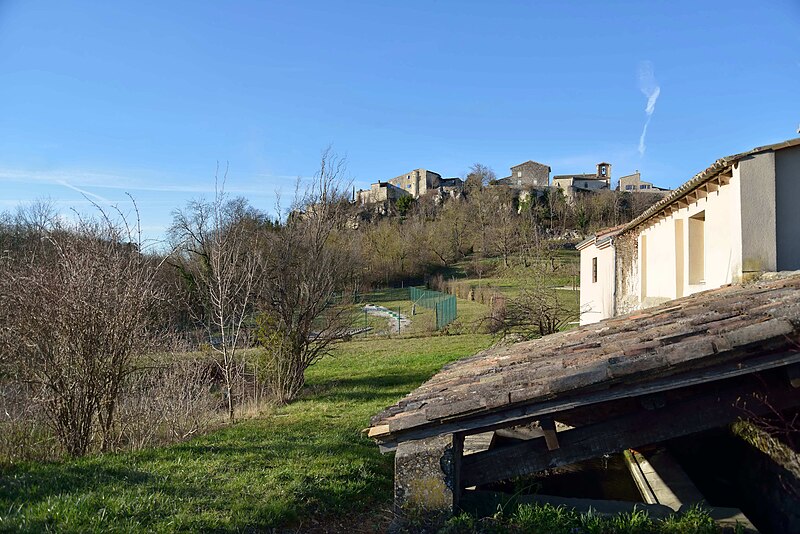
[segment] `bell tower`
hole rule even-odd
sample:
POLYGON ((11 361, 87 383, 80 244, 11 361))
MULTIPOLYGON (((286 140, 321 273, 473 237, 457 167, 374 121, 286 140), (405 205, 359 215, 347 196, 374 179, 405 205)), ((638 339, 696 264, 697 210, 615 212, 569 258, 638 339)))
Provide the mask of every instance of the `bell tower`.
POLYGON ((610 189, 611 177, 611 164, 606 162, 602 162, 597 164, 597 179, 605 180, 610 189))

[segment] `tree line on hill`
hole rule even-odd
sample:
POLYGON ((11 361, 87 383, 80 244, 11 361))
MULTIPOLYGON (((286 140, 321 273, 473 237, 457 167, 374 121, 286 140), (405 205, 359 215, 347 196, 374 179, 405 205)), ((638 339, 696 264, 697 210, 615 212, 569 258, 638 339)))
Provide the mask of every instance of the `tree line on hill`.
POLYGON ((332 344, 351 335, 354 295, 368 288, 410 278, 419 278, 467 258, 497 258, 505 267, 536 265, 579 220, 585 230, 630 219, 638 211, 624 194, 603 193, 569 204, 553 192, 520 200, 509 188, 490 187, 473 179, 464 198, 438 203, 431 197, 391 207, 392 216, 377 216, 348 202, 343 161, 326 150, 315 178, 295 196, 289 215, 277 221, 223 190, 227 178, 221 175, 213 199, 192 201, 174 213, 168 253, 148 251, 142 242, 138 212, 128 218, 120 209, 97 206, 97 214, 70 222, 60 217, 45 201, 0 216, 0 460, 82 455, 95 450, 110 451, 184 439, 218 422, 223 412, 229 420, 262 402, 290 403, 302 390, 306 369, 327 353, 332 344), (178 356, 200 349, 208 356, 178 356))

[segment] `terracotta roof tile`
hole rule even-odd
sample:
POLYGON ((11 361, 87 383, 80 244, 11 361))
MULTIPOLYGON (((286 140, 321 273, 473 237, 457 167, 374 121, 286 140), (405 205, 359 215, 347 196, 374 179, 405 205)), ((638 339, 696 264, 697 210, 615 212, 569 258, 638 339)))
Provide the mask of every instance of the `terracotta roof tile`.
POLYGON ((530 405, 587 388, 612 387, 623 378, 626 384, 668 376, 690 369, 701 369, 726 361, 740 361, 760 352, 796 349, 800 333, 800 273, 787 278, 726 287, 692 295, 654 307, 531 341, 490 349, 450 364, 408 396, 374 417, 372 427, 388 425, 389 433, 377 439, 396 439, 395 433, 482 413, 487 413, 520 405, 530 405))

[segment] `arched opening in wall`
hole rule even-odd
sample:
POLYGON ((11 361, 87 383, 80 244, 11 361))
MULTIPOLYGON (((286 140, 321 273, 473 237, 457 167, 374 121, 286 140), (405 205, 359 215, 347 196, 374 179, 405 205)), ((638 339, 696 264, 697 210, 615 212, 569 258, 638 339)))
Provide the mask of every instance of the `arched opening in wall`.
POLYGON ((705 248, 704 244, 705 240, 705 212, 703 211, 689 218, 688 225, 688 241, 689 264, 689 284, 703 284, 705 279, 705 248))

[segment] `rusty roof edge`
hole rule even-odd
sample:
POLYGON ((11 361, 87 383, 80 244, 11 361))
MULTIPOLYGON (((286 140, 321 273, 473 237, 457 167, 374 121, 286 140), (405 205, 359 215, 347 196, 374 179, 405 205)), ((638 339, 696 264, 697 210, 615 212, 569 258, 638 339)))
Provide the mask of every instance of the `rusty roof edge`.
POLYGON ((729 167, 746 157, 771 151, 775 151, 800 145, 800 138, 794 138, 780 142, 755 148, 748 151, 724 157, 717 160, 711 165, 677 188, 671 193, 645 211, 626 225, 620 233, 624 233, 641 225, 650 219, 667 206, 691 192, 720 174, 729 167))

